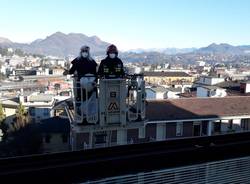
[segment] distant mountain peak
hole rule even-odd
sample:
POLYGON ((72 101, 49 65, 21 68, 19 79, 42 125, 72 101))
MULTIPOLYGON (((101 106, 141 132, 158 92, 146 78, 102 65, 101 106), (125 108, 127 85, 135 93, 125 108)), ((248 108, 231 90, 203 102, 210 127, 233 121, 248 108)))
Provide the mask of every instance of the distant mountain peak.
POLYGON ((217 43, 213 43, 207 46, 208 47, 226 47, 224 46, 235 47, 227 43, 223 43, 215 44, 217 43))
POLYGON ((241 46, 235 46, 225 43, 215 44, 217 43, 213 43, 207 46, 208 47, 203 47, 197 50, 196 52, 199 53, 207 54, 211 53, 216 54, 228 54, 235 55, 244 54, 244 51, 239 47, 241 46))
POLYGON ((12 43, 12 41, 6 38, 2 37, 0 37, 0 43, 12 43))
POLYGON ((101 40, 100 39, 98 36, 94 35, 89 38, 92 38, 97 40, 101 40))
POLYGON ((65 33, 58 31, 52 34, 53 35, 67 35, 65 33))
POLYGON ((32 42, 30 43, 32 44, 36 44, 42 41, 44 39, 37 39, 32 42))
POLYGON ((46 37, 46 38, 55 37, 63 37, 68 36, 66 34, 58 31, 59 32, 56 32, 46 37))

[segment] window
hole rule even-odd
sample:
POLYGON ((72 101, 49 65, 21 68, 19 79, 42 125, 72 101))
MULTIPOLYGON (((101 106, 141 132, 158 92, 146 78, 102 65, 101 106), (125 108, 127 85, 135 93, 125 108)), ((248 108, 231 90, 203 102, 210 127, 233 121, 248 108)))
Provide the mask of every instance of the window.
POLYGON ((249 130, 250 128, 250 119, 241 119, 241 126, 242 130, 249 130))
POLYGON ((62 137, 62 139, 63 143, 67 143, 68 142, 68 138, 67 134, 63 134, 62 137))
POLYGON ((202 121, 202 133, 203 137, 205 135, 207 135, 208 127, 208 125, 209 121, 202 121))
POLYGON ((193 123, 193 136, 201 136, 201 123, 200 122, 197 122, 193 123))
POLYGON ((214 132, 219 132, 220 134, 221 130, 221 122, 214 122, 214 132))
POLYGON ((228 129, 231 130, 233 129, 233 120, 229 120, 228 123, 228 129))
POLYGON ((95 144, 101 144, 106 143, 106 138, 107 134, 104 132, 99 132, 101 133, 96 133, 95 138, 95 144))
POLYGON ((50 142, 51 137, 48 133, 45 138, 45 142, 47 143, 51 143, 50 142))
POLYGON ((177 122, 176 125, 176 136, 182 136, 183 134, 183 122, 177 122))
POLYGON ((44 109, 43 115, 45 116, 49 116, 49 109, 44 109))
POLYGON ((33 108, 32 106, 29 110, 29 112, 31 116, 35 116, 36 114, 34 106, 33 108))
POLYGON ((207 97, 210 97, 210 91, 208 89, 207 93, 207 97))

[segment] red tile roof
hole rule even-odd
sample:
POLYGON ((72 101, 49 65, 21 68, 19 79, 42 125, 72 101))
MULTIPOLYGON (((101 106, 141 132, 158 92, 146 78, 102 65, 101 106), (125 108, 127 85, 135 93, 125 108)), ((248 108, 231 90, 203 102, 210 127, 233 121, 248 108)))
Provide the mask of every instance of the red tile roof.
POLYGON ((185 98, 181 99, 161 100, 157 100, 149 101, 146 107, 147 111, 146 112, 146 116, 149 121, 158 120, 181 120, 185 119, 214 118, 222 116, 231 116, 250 115, 250 96, 234 96, 236 97, 214 98, 185 98))

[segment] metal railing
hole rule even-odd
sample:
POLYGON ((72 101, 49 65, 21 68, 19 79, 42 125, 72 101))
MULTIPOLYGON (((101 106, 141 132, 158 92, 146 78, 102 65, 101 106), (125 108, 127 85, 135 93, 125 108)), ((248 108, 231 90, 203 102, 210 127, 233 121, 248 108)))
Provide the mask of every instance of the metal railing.
MULTIPOLYGON (((82 98, 84 94, 87 100, 88 99, 89 99, 88 93, 86 90, 85 91, 81 85, 80 80, 78 76, 72 76, 73 80, 73 90, 74 108, 75 112, 74 116, 74 120, 78 123, 82 123, 86 116, 88 120, 88 113, 84 113, 83 108, 85 108, 85 111, 88 112, 88 107, 87 103, 85 103, 86 100, 82 98)), ((134 120, 138 119, 138 117, 145 118, 145 107, 143 107, 145 102, 145 96, 143 99, 144 103, 137 103, 138 99, 134 100, 134 101, 129 98, 129 96, 125 97, 127 108, 134 107, 136 113, 135 113, 128 111, 129 119, 131 118, 129 117, 135 116, 134 120)), ((122 79, 126 79, 126 87, 128 91, 128 95, 130 90, 130 92, 137 92, 137 95, 145 95, 143 94, 142 93, 142 89, 135 84, 135 81, 140 79, 142 84, 145 85, 143 82, 143 75, 128 75, 122 79)), ((95 90, 94 90, 97 94, 97 96, 100 96, 99 92, 100 90, 100 85, 98 81, 102 80, 105 81, 115 81, 119 79, 106 79, 97 77, 97 80, 95 84, 95 90)), ((90 75, 92 76, 83 76, 87 78, 90 77, 92 78, 94 76, 90 75)), ((143 90, 145 87, 145 86, 144 87, 143 85, 143 90)))
POLYGON ((113 177, 102 179, 100 180, 84 182, 86 184, 112 184, 117 183, 121 184, 124 183, 128 184, 132 183, 145 184, 162 184, 160 183, 175 184, 221 184, 235 183, 239 184, 246 183, 250 183, 250 156, 233 159, 212 162, 194 165, 174 168, 156 171, 139 173, 135 174, 113 177))

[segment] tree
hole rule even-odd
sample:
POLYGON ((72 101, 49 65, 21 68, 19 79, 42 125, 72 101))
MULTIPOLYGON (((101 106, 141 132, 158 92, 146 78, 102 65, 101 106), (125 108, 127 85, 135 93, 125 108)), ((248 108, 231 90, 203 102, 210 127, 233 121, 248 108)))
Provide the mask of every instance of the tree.
POLYGON ((16 122, 14 123, 15 129, 19 129, 26 126, 30 121, 27 110, 25 108, 22 104, 23 103, 20 103, 16 111, 16 122))
POLYGON ((0 126, 4 123, 5 117, 5 115, 2 104, 0 102, 0 126))
POLYGON ((8 129, 8 125, 4 123, 6 116, 4 112, 4 110, 2 105, 0 102, 0 128, 3 134, 3 138, 2 136, 3 139, 6 135, 8 129))
POLYGON ((16 49, 15 52, 15 54, 21 57, 25 56, 25 53, 20 49, 16 49))

